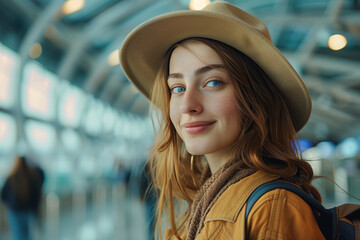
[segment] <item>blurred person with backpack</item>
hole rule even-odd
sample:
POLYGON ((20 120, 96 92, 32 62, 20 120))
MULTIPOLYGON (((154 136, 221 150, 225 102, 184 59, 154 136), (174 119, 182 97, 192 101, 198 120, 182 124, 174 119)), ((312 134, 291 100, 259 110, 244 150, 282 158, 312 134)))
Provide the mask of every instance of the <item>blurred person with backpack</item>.
POLYGON ((30 231, 31 223, 36 217, 39 207, 41 198, 43 182, 44 182, 44 171, 39 167, 30 165, 27 159, 23 156, 18 156, 10 173, 6 180, 1 192, 1 198, 8 208, 7 217, 13 239, 16 240, 31 240, 31 235, 30 231))

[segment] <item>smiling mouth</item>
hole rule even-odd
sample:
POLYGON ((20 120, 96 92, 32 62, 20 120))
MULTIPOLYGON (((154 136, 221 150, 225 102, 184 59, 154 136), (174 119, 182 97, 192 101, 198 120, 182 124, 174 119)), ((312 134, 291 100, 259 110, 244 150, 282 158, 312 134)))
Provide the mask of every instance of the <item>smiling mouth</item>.
POLYGON ((199 121, 195 122, 189 122, 184 124, 185 131, 189 134, 196 134, 204 132, 206 130, 212 126, 216 121, 199 121))

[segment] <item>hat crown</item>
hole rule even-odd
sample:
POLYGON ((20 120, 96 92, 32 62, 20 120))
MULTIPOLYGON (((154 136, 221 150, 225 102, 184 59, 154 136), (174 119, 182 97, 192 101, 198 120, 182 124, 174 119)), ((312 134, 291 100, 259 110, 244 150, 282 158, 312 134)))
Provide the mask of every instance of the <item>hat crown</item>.
POLYGON ((224 15, 228 17, 232 18, 237 21, 241 21, 242 23, 247 25, 251 28, 255 30, 260 33, 269 40, 271 41, 271 37, 267 27, 266 26, 261 20, 250 14, 235 6, 225 2, 212 2, 203 8, 202 11, 204 11, 216 13, 224 15))

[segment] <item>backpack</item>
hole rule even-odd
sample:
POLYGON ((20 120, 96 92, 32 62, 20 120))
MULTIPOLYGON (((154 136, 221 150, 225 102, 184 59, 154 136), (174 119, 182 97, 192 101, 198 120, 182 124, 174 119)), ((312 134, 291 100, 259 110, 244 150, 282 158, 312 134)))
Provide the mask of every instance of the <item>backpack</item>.
POLYGON ((248 216, 252 207, 259 198, 264 194, 274 189, 285 189, 296 194, 304 200, 311 208, 322 233, 327 240, 360 240, 360 204, 344 204, 327 210, 323 205, 310 195, 298 187, 286 182, 278 181, 271 181, 261 185, 253 191, 248 199, 246 208, 245 219, 247 221, 248 216))

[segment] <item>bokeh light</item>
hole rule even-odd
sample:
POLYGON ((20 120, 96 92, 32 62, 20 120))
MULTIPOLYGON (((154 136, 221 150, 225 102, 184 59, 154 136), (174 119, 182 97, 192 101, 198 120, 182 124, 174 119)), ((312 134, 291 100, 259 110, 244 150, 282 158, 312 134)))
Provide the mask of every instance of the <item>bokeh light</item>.
POLYGON ((344 36, 339 34, 335 34, 335 35, 330 36, 328 41, 328 45, 331 50, 337 51, 343 49, 347 44, 347 40, 344 36))

